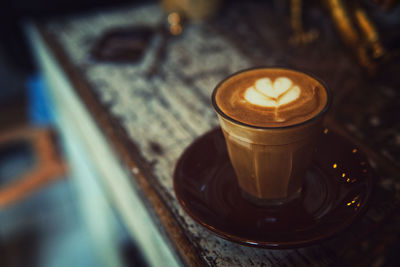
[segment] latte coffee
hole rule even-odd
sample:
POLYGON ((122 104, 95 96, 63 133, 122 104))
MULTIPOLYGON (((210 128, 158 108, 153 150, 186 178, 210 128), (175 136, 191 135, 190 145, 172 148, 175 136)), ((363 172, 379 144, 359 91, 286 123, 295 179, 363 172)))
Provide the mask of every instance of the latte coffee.
POLYGON ((212 98, 225 138, 230 158, 236 174, 238 183, 244 196, 260 204, 281 204, 300 196, 305 172, 311 160, 316 141, 322 130, 322 119, 329 106, 330 95, 325 86, 317 79, 299 71, 279 68, 255 68, 237 73, 223 80, 214 90, 212 98))

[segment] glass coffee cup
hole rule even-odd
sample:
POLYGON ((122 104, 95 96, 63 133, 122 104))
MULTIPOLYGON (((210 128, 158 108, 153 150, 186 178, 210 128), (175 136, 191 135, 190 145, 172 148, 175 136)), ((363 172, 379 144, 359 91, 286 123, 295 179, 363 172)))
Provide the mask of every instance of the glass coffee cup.
POLYGON ((236 73, 226 78, 217 85, 212 94, 212 103, 217 113, 227 146, 229 157, 236 174, 238 184, 243 196, 256 204, 263 205, 281 205, 297 198, 301 195, 305 174, 311 162, 313 153, 319 137, 322 133, 322 123, 331 101, 331 93, 319 79, 300 71, 282 68, 253 68, 236 73))

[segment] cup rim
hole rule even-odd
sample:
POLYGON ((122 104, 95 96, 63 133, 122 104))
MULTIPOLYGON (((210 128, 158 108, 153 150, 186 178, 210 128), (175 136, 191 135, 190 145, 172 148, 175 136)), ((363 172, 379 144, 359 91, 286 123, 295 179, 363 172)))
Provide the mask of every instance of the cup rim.
POLYGON ((213 90, 211 98, 213 106, 216 112, 223 117, 228 120, 236 124, 255 129, 261 129, 276 130, 293 128, 299 126, 312 122, 318 119, 324 115, 328 110, 331 105, 332 99, 332 94, 330 88, 326 85, 327 84, 315 75, 311 73, 293 68, 276 66, 258 66, 256 67, 248 68, 240 70, 231 74, 218 83, 213 90), (216 94, 221 85, 232 77, 239 74, 250 71, 256 70, 260 70, 263 69, 270 69, 285 70, 297 72, 308 76, 314 79, 318 82, 323 85, 327 94, 327 100, 325 105, 323 109, 317 114, 313 117, 299 123, 283 126, 278 126, 274 127, 270 126, 257 126, 245 123, 237 120, 229 116, 222 111, 218 106, 216 102, 216 94))

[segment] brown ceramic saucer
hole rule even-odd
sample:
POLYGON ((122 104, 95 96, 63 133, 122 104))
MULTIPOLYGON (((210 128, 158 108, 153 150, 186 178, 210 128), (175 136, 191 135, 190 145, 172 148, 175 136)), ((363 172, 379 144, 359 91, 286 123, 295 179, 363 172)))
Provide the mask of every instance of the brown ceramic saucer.
POLYGON ((279 209, 255 206, 241 196, 235 177, 234 171, 229 160, 224 139, 221 130, 217 128, 200 137, 186 149, 177 163, 174 175, 174 187, 177 198, 187 213, 196 221, 222 238, 245 245, 275 249, 300 247, 309 245, 330 237, 342 231, 352 223, 365 209, 373 187, 374 176, 365 156, 346 139, 326 130, 317 149, 314 162, 307 172, 305 184, 301 198, 283 206, 279 209))

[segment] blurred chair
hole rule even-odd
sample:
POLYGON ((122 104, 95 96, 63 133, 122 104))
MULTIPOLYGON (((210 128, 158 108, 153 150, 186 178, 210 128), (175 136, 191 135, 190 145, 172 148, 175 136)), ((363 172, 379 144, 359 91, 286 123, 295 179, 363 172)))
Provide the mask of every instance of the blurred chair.
POLYGON ((32 151, 34 162, 33 167, 23 172, 22 176, 9 178, 5 185, 0 186, 0 209, 8 205, 15 203, 49 183, 63 177, 67 171, 67 165, 60 155, 55 133, 51 128, 39 127, 31 127, 27 126, 0 132, 0 158, 7 158, 7 153, 11 153, 16 150, 32 151))

